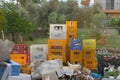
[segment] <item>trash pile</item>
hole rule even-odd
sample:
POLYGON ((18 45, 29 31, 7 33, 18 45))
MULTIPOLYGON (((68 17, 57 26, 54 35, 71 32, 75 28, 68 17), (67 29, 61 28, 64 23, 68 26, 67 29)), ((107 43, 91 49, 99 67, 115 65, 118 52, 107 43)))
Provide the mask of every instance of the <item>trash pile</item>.
POLYGON ((63 65, 63 62, 62 61, 58 59, 54 60, 42 61, 37 61, 31 65, 33 69, 32 73, 31 75, 33 80, 120 80, 120 69, 119 65, 120 67, 119 61, 120 63, 120 58, 118 56, 114 56, 110 54, 107 50, 108 49, 104 49, 100 50, 97 50, 96 54, 97 54, 96 56, 98 60, 98 68, 95 70, 94 71, 89 69, 78 63, 76 64, 72 64, 68 62, 67 61, 67 66, 63 65))
POLYGON ((58 59, 54 60, 52 60, 41 62, 40 62, 37 64, 32 64, 31 66, 33 67, 33 71, 31 75, 32 75, 33 80, 41 80, 39 79, 46 80, 88 80, 101 79, 102 77, 101 75, 93 72, 87 68, 82 66, 83 65, 77 64, 72 64, 68 62, 66 63, 69 65, 65 66, 64 66, 62 61, 58 59))
POLYGON ((120 80, 120 71, 119 73, 120 69, 120 57, 117 55, 112 55, 107 51, 109 50, 104 49, 102 50, 97 50, 97 54, 98 64, 98 73, 102 75, 103 77, 103 79, 101 80, 120 80))

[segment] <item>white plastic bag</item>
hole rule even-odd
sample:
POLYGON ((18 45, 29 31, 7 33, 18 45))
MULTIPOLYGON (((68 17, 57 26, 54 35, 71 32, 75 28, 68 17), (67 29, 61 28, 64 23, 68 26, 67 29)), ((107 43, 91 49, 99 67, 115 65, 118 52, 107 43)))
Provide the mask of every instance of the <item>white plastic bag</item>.
POLYGON ((0 40, 0 62, 3 62, 10 59, 10 55, 9 54, 13 48, 14 47, 14 43, 12 41, 6 40, 4 41, 0 40))
POLYGON ((53 72, 58 71, 61 69, 62 69, 63 64, 62 66, 62 60, 56 59, 58 60, 52 60, 43 62, 40 66, 38 70, 41 69, 40 72, 41 74, 45 74, 53 72))

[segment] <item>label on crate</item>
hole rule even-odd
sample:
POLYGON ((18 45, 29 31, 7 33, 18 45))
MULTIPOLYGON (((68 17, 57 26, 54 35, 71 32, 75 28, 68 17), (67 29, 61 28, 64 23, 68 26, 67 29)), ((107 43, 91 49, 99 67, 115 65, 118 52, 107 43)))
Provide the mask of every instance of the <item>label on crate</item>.
POLYGON ((54 26, 54 29, 57 30, 63 30, 63 26, 61 26, 57 25, 59 26, 54 26))
POLYGON ((79 55, 79 52, 74 52, 74 55, 79 55))
POLYGON ((36 59, 44 59, 43 55, 38 55, 33 57, 36 59))
POLYGON ((89 65, 85 66, 90 69, 94 67, 90 65, 89 65))
POLYGON ((52 54, 58 56, 56 55, 62 56, 62 53, 60 52, 52 52, 52 54))
POLYGON ((92 64, 92 62, 87 62, 87 64, 92 64))
POLYGON ((51 46, 51 49, 62 49, 62 46, 51 46))
POLYGON ((93 44, 90 42, 86 42, 87 47, 88 46, 91 46, 93 44))
POLYGON ((62 42, 52 42, 52 44, 57 44, 62 45, 62 42))
POLYGON ((93 54, 89 51, 86 51, 87 56, 88 55, 89 55, 93 54))

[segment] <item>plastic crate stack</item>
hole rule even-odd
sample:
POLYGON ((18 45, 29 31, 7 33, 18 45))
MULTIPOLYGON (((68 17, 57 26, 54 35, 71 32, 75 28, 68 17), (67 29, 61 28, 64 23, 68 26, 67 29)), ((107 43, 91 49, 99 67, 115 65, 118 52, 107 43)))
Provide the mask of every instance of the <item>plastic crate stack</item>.
POLYGON ((66 31, 66 25, 64 24, 50 24, 50 39, 48 41, 48 60, 60 59, 64 61, 62 62, 66 62, 66 33, 67 29, 66 31))
POLYGON ((14 48, 13 49, 10 54, 11 61, 12 60, 16 62, 23 66, 29 64, 30 62, 30 54, 28 50, 28 45, 24 44, 15 44, 14 48))
POLYGON ((71 40, 74 39, 78 38, 77 37, 78 32, 77 29, 77 21, 66 21, 67 33, 67 44, 69 48, 71 46, 69 45, 71 40))
POLYGON ((10 59, 20 64, 22 66, 20 68, 22 73, 25 73, 30 74, 31 72, 31 68, 28 68, 28 67, 30 63, 30 54, 28 49, 28 45, 26 44, 15 44, 14 48, 13 49, 10 54, 10 59), (27 69, 27 70, 26 71, 26 69, 27 69))
POLYGON ((77 63, 75 62, 83 64, 83 59, 82 46, 82 40, 77 39, 73 39, 72 41, 71 39, 70 46, 70 62, 73 63, 77 63))
POLYGON ((84 39, 83 42, 83 60, 84 66, 92 70, 96 70, 97 68, 97 64, 96 51, 96 40, 94 39, 84 39))
POLYGON ((67 60, 70 61, 70 42, 72 39, 76 39, 77 37, 78 32, 77 29, 77 21, 66 21, 67 35, 66 33, 67 40, 66 38, 67 44, 67 54, 68 52, 67 57, 68 55, 67 60))

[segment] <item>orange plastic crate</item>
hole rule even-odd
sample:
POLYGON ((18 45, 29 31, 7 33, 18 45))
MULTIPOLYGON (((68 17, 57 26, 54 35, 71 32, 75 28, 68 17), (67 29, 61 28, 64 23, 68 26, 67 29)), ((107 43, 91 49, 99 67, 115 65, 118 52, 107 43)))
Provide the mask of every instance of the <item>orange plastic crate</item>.
POLYGON ((66 52, 66 40, 48 40, 48 53, 55 52, 66 52))
POLYGON ((66 53, 66 50, 68 49, 61 50, 55 49, 57 50, 53 49, 48 49, 48 53, 57 52, 66 53))
POLYGON ((67 51, 66 54, 67 58, 66 56, 67 61, 70 61, 70 48, 68 46, 66 50, 67 51))
POLYGON ((67 40, 69 41, 74 38, 77 38, 77 31, 73 31, 75 32, 67 32, 67 40))
POLYGON ((48 53, 48 60, 60 59, 64 61, 62 62, 66 62, 66 53, 61 53, 63 54, 59 53, 48 53))
POLYGON ((11 60, 12 60, 22 65, 26 65, 27 63, 27 55, 25 54, 10 54, 10 56, 11 60))
POLYGON ((67 43, 69 43, 71 39, 76 38, 77 38, 77 21, 66 21, 67 33, 66 32, 67 39, 67 43))
POLYGON ((86 67, 91 70, 96 70, 97 68, 98 63, 97 60, 85 60, 84 63, 84 67, 86 67))
POLYGON ((77 38, 77 31, 71 31, 73 32, 68 31, 66 35, 67 35, 67 40, 66 38, 67 42, 68 46, 69 45, 70 41, 75 38, 77 38))
POLYGON ((77 21, 66 21, 67 32, 68 31, 77 31, 77 21))
POLYGON ((92 60, 96 59, 96 50, 83 50, 83 59, 86 60, 87 59, 92 60))
POLYGON ((76 62, 82 63, 83 58, 83 54, 81 50, 70 50, 70 62, 73 62, 71 63, 76 62))

